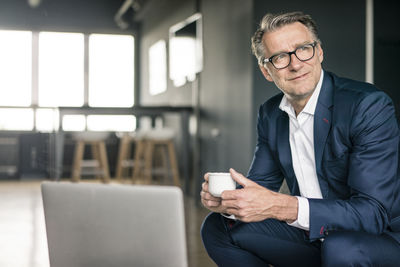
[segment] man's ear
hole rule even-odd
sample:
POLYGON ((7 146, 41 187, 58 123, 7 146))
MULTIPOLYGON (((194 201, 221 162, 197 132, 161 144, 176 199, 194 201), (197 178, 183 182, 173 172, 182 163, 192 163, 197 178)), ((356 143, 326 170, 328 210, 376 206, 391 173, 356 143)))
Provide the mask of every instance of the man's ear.
POLYGON ((263 75, 268 81, 273 82, 273 80, 270 74, 269 75, 269 71, 262 65, 259 65, 259 67, 263 75))
POLYGON ((323 57, 324 59, 323 54, 323 50, 320 44, 318 42, 318 49, 319 47, 317 54, 318 52, 318 57, 321 64, 323 61, 323 57))

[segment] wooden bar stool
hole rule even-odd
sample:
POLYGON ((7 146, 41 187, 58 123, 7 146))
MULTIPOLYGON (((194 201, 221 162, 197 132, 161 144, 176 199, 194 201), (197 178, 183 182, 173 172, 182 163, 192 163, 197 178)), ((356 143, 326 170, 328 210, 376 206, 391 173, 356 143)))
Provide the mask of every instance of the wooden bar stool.
POLYGON ((128 177, 132 177, 135 169, 140 167, 137 165, 143 164, 143 162, 140 158, 140 156, 143 152, 144 146, 144 141, 140 134, 131 135, 125 134, 121 137, 120 141, 118 154, 116 166, 116 171, 115 178, 121 182, 128 177), (133 145, 134 149, 134 154, 132 159, 131 153, 132 147, 133 145), (128 172, 130 168, 131 169, 132 176, 128 172))
POLYGON ((140 144, 135 154, 135 161, 141 161, 145 162, 134 169, 132 178, 134 182, 144 178, 146 184, 151 184, 153 181, 153 174, 163 174, 164 179, 168 179, 171 173, 173 184, 176 186, 180 186, 180 179, 177 158, 174 145, 174 132, 168 129, 154 129, 147 132, 144 139, 140 144), (162 163, 162 168, 155 168, 154 163, 157 155, 159 155, 162 163))
POLYGON ((104 183, 108 183, 110 180, 109 169, 106 149, 105 142, 105 138, 99 138, 103 135, 94 136, 96 135, 85 135, 83 132, 75 135, 76 139, 75 151, 74 154, 72 170, 72 175, 71 180, 74 182, 79 182, 83 174, 92 174, 96 176, 96 178, 101 179, 104 183), (85 146, 89 146, 91 148, 92 160, 84 159, 85 146), (89 168, 93 170, 89 172, 83 172, 83 168, 89 168))

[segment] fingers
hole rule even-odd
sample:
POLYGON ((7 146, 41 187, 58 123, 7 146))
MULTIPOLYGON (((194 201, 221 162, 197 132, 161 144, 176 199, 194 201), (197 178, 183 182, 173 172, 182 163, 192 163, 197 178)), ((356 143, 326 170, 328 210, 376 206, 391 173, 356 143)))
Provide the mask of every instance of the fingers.
POLYGON ((230 168, 230 172, 231 176, 236 182, 244 187, 248 186, 253 185, 256 183, 254 182, 232 168, 230 168))
POLYGON ((202 191, 204 191, 208 192, 208 182, 206 181, 207 182, 203 182, 202 185, 202 191))
POLYGON ((202 190, 200 193, 202 201, 203 200, 210 201, 221 202, 221 198, 219 197, 215 197, 211 195, 208 191, 202 190))
POLYGON ((216 201, 203 199, 201 201, 203 205, 207 208, 215 208, 221 206, 221 202, 220 201, 216 201))
POLYGON ((203 204, 206 207, 215 207, 220 206, 221 202, 221 198, 212 196, 208 191, 208 182, 203 182, 202 185, 202 191, 200 192, 202 205, 203 204))
POLYGON ((208 182, 209 178, 209 173, 207 173, 209 172, 205 173, 204 178, 204 180, 208 182))
POLYGON ((234 200, 228 200, 222 199, 221 204, 223 206, 228 208, 229 209, 234 209, 236 210, 240 208, 238 204, 238 201, 234 200))
POLYGON ((240 194, 241 189, 238 189, 234 190, 224 190, 221 194, 221 198, 224 200, 234 200, 238 199, 238 194, 240 194))

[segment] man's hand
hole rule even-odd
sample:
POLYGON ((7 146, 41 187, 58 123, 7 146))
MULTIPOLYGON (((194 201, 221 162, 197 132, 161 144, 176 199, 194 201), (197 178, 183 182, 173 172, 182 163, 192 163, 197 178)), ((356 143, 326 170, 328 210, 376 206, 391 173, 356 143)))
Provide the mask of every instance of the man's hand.
POLYGON ((200 193, 201 197, 201 201, 204 206, 205 207, 211 211, 219 213, 223 213, 226 212, 225 207, 221 207, 221 200, 223 200, 219 197, 215 197, 210 194, 208 190, 208 187, 209 173, 204 174, 204 180, 205 180, 202 185, 202 190, 200 193))
POLYGON ((277 219, 283 221, 292 222, 297 219, 298 202, 296 197, 278 193, 261 186, 232 169, 230 169, 231 177, 238 183, 244 187, 241 189, 224 191, 221 196, 222 202, 218 206, 218 208, 229 214, 233 214, 238 219, 245 222, 256 222, 271 218, 277 219))

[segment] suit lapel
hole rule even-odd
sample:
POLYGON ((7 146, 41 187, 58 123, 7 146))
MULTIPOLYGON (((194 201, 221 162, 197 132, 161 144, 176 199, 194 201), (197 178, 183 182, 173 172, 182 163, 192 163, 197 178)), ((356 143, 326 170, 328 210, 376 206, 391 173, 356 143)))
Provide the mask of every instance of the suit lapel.
POLYGON ((333 105, 333 85, 332 78, 329 73, 325 72, 324 78, 315 112, 314 119, 314 146, 316 169, 318 178, 322 194, 325 199, 328 193, 328 185, 326 181, 322 179, 320 174, 321 172, 321 165, 324 148, 326 144, 327 137, 331 128, 332 118, 332 113, 331 109, 333 105))
POLYGON ((289 140, 289 120, 288 116, 285 112, 281 111, 281 114, 277 126, 277 147, 279 160, 285 172, 285 177, 289 188, 292 194, 296 195, 300 195, 298 184, 293 169, 291 152, 289 140))

